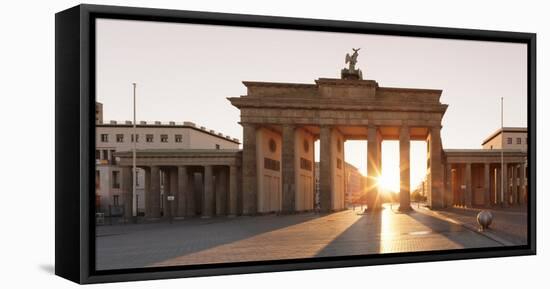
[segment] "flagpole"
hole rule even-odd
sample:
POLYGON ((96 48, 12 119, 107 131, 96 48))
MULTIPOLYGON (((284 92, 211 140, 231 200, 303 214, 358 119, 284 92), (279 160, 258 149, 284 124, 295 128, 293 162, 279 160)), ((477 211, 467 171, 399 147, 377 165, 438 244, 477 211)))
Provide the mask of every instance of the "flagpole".
POLYGON ((137 141, 136 126, 136 83, 133 83, 133 133, 132 131, 133 137, 132 136, 133 142, 133 148, 132 152, 133 158, 133 178, 132 185, 133 183, 132 190, 132 198, 133 202, 132 209, 132 215, 133 217, 137 217, 137 209, 138 203, 137 205, 136 186, 136 178, 137 174, 136 167, 136 145, 137 141))
POLYGON ((504 206, 504 177, 503 179, 504 171, 504 156, 503 152, 504 148, 504 139, 503 120, 503 97, 501 97, 501 199, 501 206, 504 206))

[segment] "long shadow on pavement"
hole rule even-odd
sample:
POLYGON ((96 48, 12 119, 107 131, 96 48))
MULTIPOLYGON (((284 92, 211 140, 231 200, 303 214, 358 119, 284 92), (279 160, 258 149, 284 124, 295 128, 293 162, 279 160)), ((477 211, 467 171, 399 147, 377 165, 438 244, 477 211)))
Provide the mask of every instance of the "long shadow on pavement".
POLYGON ((278 216, 273 215, 249 217, 201 219, 193 219, 176 222, 172 224, 161 223, 119 226, 119 231, 115 228, 108 228, 104 230, 96 238, 96 262, 97 270, 132 268, 139 268, 171 258, 178 256, 185 255, 241 240, 260 234, 309 221, 325 215, 309 213, 296 215, 278 216))
POLYGON ((422 224, 430 228, 434 234, 439 234, 463 248, 498 247, 502 245, 478 233, 465 228, 461 225, 442 220, 419 211, 414 210, 406 214, 407 216, 422 224))
POLYGON ((382 211, 378 211, 363 215, 352 225, 326 246, 315 256, 318 257, 345 256, 360 255, 380 252, 381 225, 382 221, 382 211))

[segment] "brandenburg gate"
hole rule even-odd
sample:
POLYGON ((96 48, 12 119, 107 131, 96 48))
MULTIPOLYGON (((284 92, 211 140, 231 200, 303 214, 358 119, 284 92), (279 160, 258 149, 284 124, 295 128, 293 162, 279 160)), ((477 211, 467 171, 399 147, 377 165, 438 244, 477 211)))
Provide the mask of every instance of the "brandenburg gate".
MULTIPOLYGON (((410 211, 410 140, 425 140, 428 145, 427 182, 427 203, 433 209, 443 208, 446 203, 444 195, 444 155, 440 136, 441 122, 448 105, 440 103, 441 90, 380 87, 375 80, 364 80, 361 70, 355 68, 358 49, 354 49, 354 54, 345 56, 349 67, 342 70, 340 79, 320 78, 313 84, 258 82, 243 81, 247 89, 247 95, 227 98, 231 104, 240 110, 243 130, 243 151, 206 149, 194 150, 158 150, 137 152, 137 166, 145 170, 145 217, 151 219, 161 218, 161 204, 166 203, 161 197, 159 172, 166 180, 164 194, 175 198, 170 210, 175 217, 227 215, 251 215, 275 212, 289 213, 314 210, 317 203, 323 213, 345 209, 345 162, 344 141, 349 140, 367 140, 367 165, 368 173, 366 190, 368 211, 381 209, 381 200, 377 183, 381 170, 382 140, 400 140, 400 211, 410 211), (316 140, 320 140, 319 197, 315 197, 315 145, 316 140)), ((116 153, 122 173, 126 217, 131 217, 133 198, 131 191, 132 152, 116 153)))
POLYGON ((344 209, 345 166, 344 145, 345 140, 367 140, 367 200, 369 210, 378 210, 381 206, 377 181, 381 171, 381 145, 383 140, 400 140, 400 211, 410 210, 410 140, 427 140, 428 153, 427 190, 428 206, 435 209, 444 207, 444 179, 443 152, 440 133, 442 118, 448 106, 440 102, 441 90, 380 87, 375 80, 363 80, 361 71, 355 68, 358 49, 345 58, 350 67, 342 70, 340 79, 320 78, 313 84, 258 82, 244 81, 248 94, 238 97, 228 97, 230 103, 241 111, 240 123, 243 128, 242 175, 242 213, 246 215, 273 211, 292 212, 310 210, 314 208, 315 175, 314 142, 320 140, 319 202, 321 211, 326 212, 344 209))

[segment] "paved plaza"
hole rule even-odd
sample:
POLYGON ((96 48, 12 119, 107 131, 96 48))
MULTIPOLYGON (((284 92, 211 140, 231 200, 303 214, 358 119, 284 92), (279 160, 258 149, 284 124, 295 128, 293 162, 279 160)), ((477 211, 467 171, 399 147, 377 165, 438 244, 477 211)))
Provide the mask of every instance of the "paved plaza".
POLYGON ((111 269, 215 263, 351 255, 387 253, 502 246, 499 242, 457 224, 432 215, 424 209, 415 208, 411 213, 403 214, 396 211, 397 206, 386 204, 380 213, 360 214, 359 208, 328 214, 316 214, 312 213, 277 216, 273 215, 250 217, 199 219, 193 218, 167 223, 161 223, 97 226, 97 270, 111 269))
POLYGON ((527 245, 528 225, 528 215, 526 206, 504 208, 496 207, 490 209, 472 208, 466 208, 456 207, 443 209, 433 213, 444 218, 448 218, 475 231, 479 226, 477 223, 477 214, 482 210, 488 210, 492 212, 494 219, 489 229, 482 233, 487 236, 507 246, 522 245, 527 245))

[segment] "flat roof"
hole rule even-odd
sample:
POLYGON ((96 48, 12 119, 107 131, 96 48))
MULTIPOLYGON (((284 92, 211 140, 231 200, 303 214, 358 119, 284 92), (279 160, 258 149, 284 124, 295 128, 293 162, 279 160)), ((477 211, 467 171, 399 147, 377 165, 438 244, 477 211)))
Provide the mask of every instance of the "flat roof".
MULTIPOLYGON (((186 128, 193 129, 200 132, 222 139, 226 141, 232 142, 236 144, 240 144, 239 140, 235 138, 229 137, 227 135, 219 134, 221 132, 212 132, 207 128, 202 129, 198 127, 193 123, 187 124, 179 124, 171 123, 173 124, 168 123, 168 124, 163 123, 159 124, 148 124, 150 123, 145 124, 137 123, 136 126, 138 128, 186 128)), ((119 123, 96 123, 96 127, 125 127, 129 128, 133 127, 133 124, 119 123)))
POLYGON ((527 128, 525 127, 503 127, 505 128, 498 129, 487 138, 483 141, 482 145, 486 144, 488 142, 503 132, 527 132, 527 128))
MULTIPOLYGON (((143 149, 141 150, 136 150, 137 157, 146 156, 152 156, 175 155, 180 156, 203 157, 229 156, 234 156, 240 153, 242 151, 239 149, 143 149)), ((124 157, 132 157, 132 151, 119 151, 114 153, 115 156, 124 157)))

